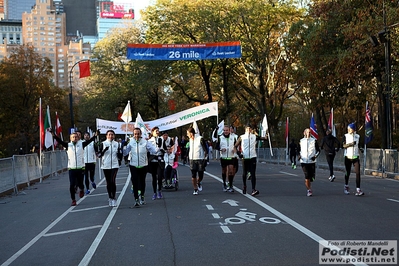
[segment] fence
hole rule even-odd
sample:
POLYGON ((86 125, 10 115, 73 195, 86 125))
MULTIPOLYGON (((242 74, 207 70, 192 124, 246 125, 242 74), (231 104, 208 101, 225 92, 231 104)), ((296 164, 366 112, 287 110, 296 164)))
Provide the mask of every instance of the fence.
MULTIPOLYGON (((398 165, 399 153, 397 150, 387 149, 367 149, 365 152, 360 154, 360 162, 363 173, 382 176, 382 177, 399 178, 399 172, 398 165)), ((262 148, 258 150, 258 159, 266 162, 286 165, 290 164, 289 158, 287 155, 287 150, 284 148, 272 148, 273 155, 272 157, 269 148, 262 148)), ((335 156, 334 167, 336 170, 345 171, 343 150, 341 148, 335 156)), ((317 168, 328 168, 328 166, 323 149, 320 155, 317 159, 317 168)))
MULTIPOLYGON (((42 154, 42 166, 40 166, 38 154, 16 155, 10 158, 0 159, 0 194, 5 192, 14 190, 17 194, 19 186, 24 185, 29 186, 31 183, 40 181, 44 178, 51 175, 55 175, 67 169, 67 155, 65 151, 51 151, 42 154)), ((362 169, 364 173, 394 178, 399 177, 398 161, 399 157, 399 152, 396 150, 372 149, 367 149, 365 152, 360 154, 360 160, 362 169)), ((260 148, 258 151, 258 159, 267 163, 281 164, 286 165, 290 164, 286 149, 284 148, 272 148, 273 156, 271 156, 269 148, 260 148)), ((340 150, 337 154, 334 161, 334 169, 344 171, 344 161, 343 150, 340 150)), ((321 155, 317 158, 317 168, 329 168, 324 155, 324 151, 321 151, 321 155)), ((214 158, 218 158, 216 150, 214 158)))
POLYGON ((67 169, 67 155, 65 151, 58 150, 42 153, 42 161, 40 166, 39 156, 37 154, 15 155, 10 158, 0 159, 0 194, 4 193, 8 191, 13 191, 17 194, 20 186, 30 186, 31 183, 37 182, 41 182, 44 177, 58 174, 58 173, 67 169))

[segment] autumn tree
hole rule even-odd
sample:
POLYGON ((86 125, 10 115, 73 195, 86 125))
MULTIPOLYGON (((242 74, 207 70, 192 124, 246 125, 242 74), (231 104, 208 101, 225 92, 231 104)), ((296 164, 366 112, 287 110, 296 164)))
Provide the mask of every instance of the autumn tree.
POLYGON ((4 59, 0 64, 0 92, 2 96, 0 99, 0 122, 2 126, 0 129, 0 150, 4 156, 9 156, 16 153, 19 148, 23 148, 25 152, 29 151, 30 146, 39 144, 38 118, 39 114, 38 106, 40 96, 44 105, 49 105, 52 111, 58 111, 62 113, 65 109, 65 92, 54 87, 51 81, 53 76, 51 64, 49 58, 44 58, 34 51, 33 46, 18 46, 11 52, 10 56, 4 59))

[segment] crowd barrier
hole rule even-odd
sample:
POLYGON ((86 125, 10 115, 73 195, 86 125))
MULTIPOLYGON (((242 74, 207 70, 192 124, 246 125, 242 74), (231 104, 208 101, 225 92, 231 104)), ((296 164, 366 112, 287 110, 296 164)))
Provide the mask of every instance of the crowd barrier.
MULTIPOLYGON (((65 151, 61 150, 42 153, 41 166, 38 154, 16 155, 10 158, 0 159, 0 195, 10 191, 18 194, 20 188, 24 186, 29 186, 33 183, 42 181, 42 179, 52 175, 56 175, 61 172, 67 170, 67 155, 65 151)), ((381 176, 382 177, 399 178, 399 171, 398 166, 399 154, 397 150, 377 149, 366 149, 365 152, 360 154, 360 162, 363 173, 381 176)), ((262 162, 286 165, 291 165, 290 160, 285 148, 272 148, 273 157, 269 148, 257 148, 258 156, 258 160, 262 162)), ((345 172, 343 151, 342 149, 337 152, 334 162, 334 170, 345 172)), ((323 149, 316 163, 317 168, 329 169, 323 149)), ((218 152, 213 150, 213 159, 218 160, 218 152)))
POLYGON ((58 150, 54 151, 44 152, 41 154, 42 158, 41 161, 37 153, 22 155, 15 155, 9 158, 0 159, 0 194, 11 192, 18 194, 20 189, 26 186, 29 186, 33 183, 42 181, 45 177, 56 175, 61 172, 67 170, 67 153, 63 150, 58 150))

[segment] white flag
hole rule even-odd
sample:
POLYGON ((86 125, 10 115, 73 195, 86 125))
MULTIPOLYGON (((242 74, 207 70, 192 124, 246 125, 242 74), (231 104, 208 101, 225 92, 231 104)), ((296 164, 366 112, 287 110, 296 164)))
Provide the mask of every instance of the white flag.
POLYGON ((151 131, 147 129, 147 128, 140 114, 138 112, 137 115, 134 127, 136 128, 140 128, 142 132, 142 136, 145 138, 147 138, 149 134, 150 132, 151 134, 151 131))
MULTIPOLYGON (((224 120, 222 120, 218 125, 218 130, 217 135, 219 136, 223 134, 224 122, 224 120)), ((215 132, 216 128, 212 133, 212 140, 213 142, 217 141, 217 138, 214 137, 215 132)))
POLYGON ((50 113, 49 106, 47 106, 47 111, 45 115, 44 125, 45 135, 45 139, 44 143, 46 148, 48 148, 52 146, 53 144, 53 138, 51 132, 51 124, 50 113))
POLYGON ((265 113, 261 126, 261 137, 266 137, 267 132, 268 128, 268 124, 266 115, 265 113))
POLYGON ((128 101, 127 105, 124 110, 121 116, 121 119, 126 123, 130 123, 128 122, 132 121, 132 115, 130 105, 130 101, 128 101))

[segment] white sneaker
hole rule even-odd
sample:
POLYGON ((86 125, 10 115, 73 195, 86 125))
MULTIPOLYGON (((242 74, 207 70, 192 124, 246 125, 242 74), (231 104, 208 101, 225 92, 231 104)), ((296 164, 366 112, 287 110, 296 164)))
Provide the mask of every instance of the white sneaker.
POLYGON ((198 191, 194 191, 193 194, 194 195, 198 195, 198 191))
POLYGON ((365 193, 361 190, 359 188, 355 194, 355 196, 363 196, 364 194, 365 193))
POLYGON ((312 196, 312 191, 310 190, 307 191, 307 195, 308 197, 312 196))
POLYGON ((117 202, 116 199, 112 199, 112 207, 116 207, 117 206, 117 202))
POLYGON ((329 181, 332 182, 334 182, 335 176, 333 175, 329 177, 329 181))
POLYGON ((198 182, 198 191, 200 191, 201 192, 203 188, 202 187, 201 181, 199 184, 198 182))
POLYGON ((344 186, 344 194, 349 195, 350 194, 349 190, 349 186, 344 186))

